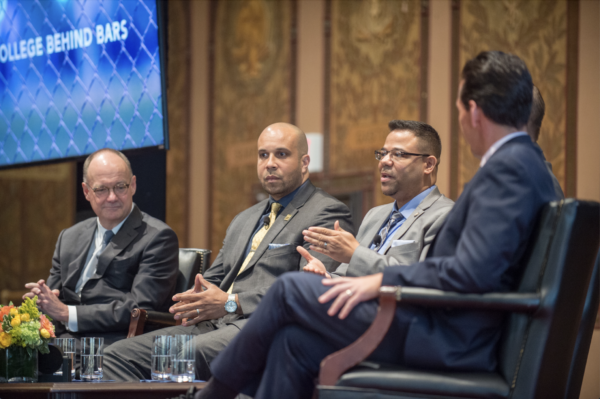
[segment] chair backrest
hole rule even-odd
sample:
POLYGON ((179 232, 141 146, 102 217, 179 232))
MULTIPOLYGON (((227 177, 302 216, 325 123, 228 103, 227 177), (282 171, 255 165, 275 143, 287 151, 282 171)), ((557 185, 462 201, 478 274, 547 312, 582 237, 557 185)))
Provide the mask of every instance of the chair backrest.
POLYGON ((599 306, 600 296, 600 251, 597 256, 596 262, 589 286, 576 343, 571 364, 567 386, 567 398, 572 399, 579 399, 581 388, 591 342, 599 306))
POLYGON ((184 292, 193 286, 195 277, 199 273, 203 274, 208 267, 210 262, 211 251, 206 249, 184 248, 179 248, 179 273, 176 288, 176 293, 184 292))
POLYGON ((538 292, 542 298, 540 308, 532 316, 515 314, 508 316, 500 354, 500 371, 511 386, 511 398, 530 398, 565 397, 569 371, 586 296, 600 240, 600 204, 570 199, 549 204, 544 210, 537 231, 537 235, 517 292, 538 292))

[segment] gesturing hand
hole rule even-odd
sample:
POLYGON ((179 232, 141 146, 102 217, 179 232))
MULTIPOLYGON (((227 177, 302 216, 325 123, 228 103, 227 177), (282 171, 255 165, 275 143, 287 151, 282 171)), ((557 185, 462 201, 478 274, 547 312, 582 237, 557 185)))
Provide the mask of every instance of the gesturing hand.
POLYGON ((326 280, 322 280, 323 285, 333 286, 318 298, 320 303, 325 303, 335 299, 327 312, 329 316, 333 316, 339 313, 338 317, 342 319, 346 318, 353 308, 359 303, 373 299, 379 296, 379 291, 382 281, 382 273, 361 277, 352 278, 348 277, 326 280))
MULTIPOLYGON (((28 298, 32 298, 36 295, 40 295, 41 291, 40 286, 41 284, 45 284, 45 280, 41 279, 36 283, 27 283, 25 284, 25 288, 30 289, 30 292, 23 295, 22 299, 28 298)), ((58 297, 60 293, 60 291, 56 289, 55 289, 51 291, 56 297, 58 297)))
POLYGON ((172 306, 169 311, 175 314, 175 320, 181 319, 183 327, 196 324, 201 321, 215 319, 222 317, 227 313, 224 307, 228 298, 228 294, 215 285, 205 280, 202 275, 198 274, 195 280, 195 286, 192 292, 188 291, 184 293, 176 294, 172 299, 180 302, 172 306), (204 286, 207 290, 202 290, 204 286))
POLYGON ((326 255, 339 262, 344 263, 349 263, 351 258, 359 244, 352 234, 342 229, 339 225, 339 220, 334 223, 334 230, 318 227, 311 227, 307 230, 303 230, 304 240, 311 244, 310 249, 326 255))
POLYGON ((306 259, 308 263, 304 266, 303 270, 306 272, 310 272, 315 274, 324 276, 327 278, 331 278, 325 267, 321 261, 317 258, 313 257, 308 251, 301 246, 297 246, 297 251, 306 259))

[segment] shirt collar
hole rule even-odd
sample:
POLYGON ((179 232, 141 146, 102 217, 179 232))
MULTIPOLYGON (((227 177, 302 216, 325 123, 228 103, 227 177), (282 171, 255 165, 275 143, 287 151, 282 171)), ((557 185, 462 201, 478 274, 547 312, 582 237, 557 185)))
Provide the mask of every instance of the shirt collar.
POLYGON ((392 212, 399 211, 403 216, 406 220, 410 216, 419 205, 424 199, 424 198, 437 186, 433 185, 420 193, 414 197, 408 202, 398 209, 396 200, 394 204, 392 212))
POLYGON ((484 166, 491 156, 503 145, 514 138, 526 135, 528 134, 525 132, 522 131, 511 133, 505 136, 494 143, 486 152, 482 157, 480 163, 480 168, 484 166))
MULTIPOLYGON (((132 207, 129 213, 126 218, 111 230, 112 231, 115 236, 126 221, 133 210, 135 205, 132 202, 132 207)), ((98 217, 97 218, 97 230, 98 232, 97 237, 104 237, 104 234, 107 230, 101 224, 98 217)))
POLYGON ((281 205, 281 209, 285 209, 293 199, 300 189, 305 186, 308 182, 308 178, 304 183, 292 192, 284 197, 277 201, 275 200, 270 196, 269 199, 269 204, 268 209, 270 209, 272 203, 276 202, 280 204, 281 205))

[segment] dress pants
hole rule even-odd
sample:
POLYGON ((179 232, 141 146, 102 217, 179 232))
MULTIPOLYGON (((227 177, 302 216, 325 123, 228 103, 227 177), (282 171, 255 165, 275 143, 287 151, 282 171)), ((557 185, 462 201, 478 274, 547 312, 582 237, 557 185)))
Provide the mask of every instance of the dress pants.
MULTIPOLYGON (((260 305, 245 325, 243 331, 234 338, 224 351, 220 353, 210 366, 214 377, 232 389, 257 398, 311 398, 321 360, 328 355, 350 344, 363 334, 375 318, 379 301, 373 300, 358 304, 346 319, 340 320, 337 316, 331 317, 326 313, 331 303, 321 304, 316 299, 330 288, 321 283, 322 277, 307 273, 286 273, 277 280, 264 297, 260 305)), ((378 349, 371 355, 369 359, 387 363, 402 364, 407 327, 418 311, 410 307, 403 307, 397 311, 391 327, 378 349)))
POLYGON ((196 350, 196 379, 207 380, 211 377, 210 364, 220 351, 224 349, 240 330, 237 326, 229 323, 231 317, 240 318, 236 315, 228 315, 221 319, 201 322, 195 325, 186 327, 180 326, 169 327, 157 330, 132 338, 124 339, 105 349, 103 367, 104 379, 120 382, 139 381, 143 379, 151 379, 151 361, 152 337, 158 335, 184 335, 188 334, 195 335, 194 342, 196 350))

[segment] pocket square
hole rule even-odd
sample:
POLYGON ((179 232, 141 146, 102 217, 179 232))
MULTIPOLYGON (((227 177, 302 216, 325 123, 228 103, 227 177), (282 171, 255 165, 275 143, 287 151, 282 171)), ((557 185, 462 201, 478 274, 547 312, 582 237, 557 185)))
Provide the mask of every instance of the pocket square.
POLYGON ((394 240, 391 245, 392 248, 404 245, 411 244, 417 242, 414 240, 394 240))
POLYGON ((268 245, 268 249, 266 250, 271 250, 276 249, 287 246, 291 245, 289 243, 281 244, 274 244, 272 243, 268 245))

